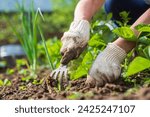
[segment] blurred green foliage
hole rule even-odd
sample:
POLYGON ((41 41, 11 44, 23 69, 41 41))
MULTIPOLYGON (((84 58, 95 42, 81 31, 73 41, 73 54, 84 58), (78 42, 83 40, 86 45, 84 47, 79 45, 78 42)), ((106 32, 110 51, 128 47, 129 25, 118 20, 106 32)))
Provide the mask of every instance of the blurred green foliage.
MULTIPOLYGON (((52 4, 53 10, 51 13, 46 12, 46 14, 44 11, 43 15, 45 19, 44 23, 41 18, 40 20, 39 18, 39 24, 41 24, 41 27, 43 31, 45 38, 53 37, 58 36, 56 37, 61 37, 63 32, 68 30, 69 26, 73 19, 74 11, 74 9, 78 1, 79 0, 70 0, 72 1, 64 0, 52 0, 52 4)), ((0 13, 0 33, 1 31, 0 38, 0 45, 6 44, 9 43, 18 43, 17 38, 13 32, 11 27, 9 23, 10 21, 18 30, 19 31, 21 27, 21 21, 20 14, 18 13, 0 13)), ((39 36, 40 38, 40 35, 39 36)))
MULTIPOLYGON (((60 64, 61 55, 60 54, 61 43, 60 40, 59 40, 56 38, 50 38, 52 39, 48 39, 45 43, 47 47, 48 52, 51 58, 50 58, 53 64, 53 67, 56 69, 60 64)), ((47 60, 44 48, 44 43, 43 45, 42 40, 38 45, 38 55, 37 55, 39 59, 38 60, 39 65, 44 65, 42 64, 48 65, 48 60, 47 60)))
POLYGON ((11 22, 18 28, 16 29, 20 29, 20 26, 21 22, 19 20, 19 14, 5 13, 1 13, 0 16, 0 45, 6 44, 9 43, 16 43, 17 39, 17 38, 14 33, 13 34, 12 28, 9 24, 8 20, 10 20, 10 22, 11 22))
POLYGON ((47 20, 51 23, 49 24, 50 28, 49 31, 52 32, 56 31, 60 32, 64 32, 64 31, 68 30, 69 26, 73 19, 74 14, 74 10, 76 5, 78 1, 79 0, 68 0, 70 1, 66 0, 52 0, 52 4, 53 8, 52 8, 54 12, 52 12, 51 17, 50 16, 47 20))

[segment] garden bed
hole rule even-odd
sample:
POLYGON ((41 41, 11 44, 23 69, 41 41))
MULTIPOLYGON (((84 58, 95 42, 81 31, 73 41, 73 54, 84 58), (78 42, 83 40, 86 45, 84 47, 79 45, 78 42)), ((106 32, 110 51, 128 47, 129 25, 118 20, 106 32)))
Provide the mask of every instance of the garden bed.
POLYGON ((11 80, 11 86, 6 86, 0 87, 0 99, 5 100, 32 100, 30 99, 39 100, 44 100, 71 99, 76 99, 85 100, 90 99, 94 100, 101 99, 150 99, 150 87, 146 86, 140 86, 139 88, 135 88, 135 86, 133 86, 122 81, 121 79, 115 82, 116 83, 107 84, 103 87, 97 88, 91 88, 85 85, 86 78, 82 78, 77 80, 70 81, 69 85, 68 89, 67 87, 64 91, 58 91, 56 87, 52 87, 49 82, 46 81, 50 73, 50 71, 46 69, 43 70, 40 70, 39 74, 36 80, 39 81, 43 78, 42 83, 38 84, 39 83, 35 84, 31 81, 27 82, 23 82, 21 79, 22 75, 18 74, 18 72, 16 72, 12 75, 8 75, 4 73, 1 73, 0 76, 1 79, 7 79, 11 80))

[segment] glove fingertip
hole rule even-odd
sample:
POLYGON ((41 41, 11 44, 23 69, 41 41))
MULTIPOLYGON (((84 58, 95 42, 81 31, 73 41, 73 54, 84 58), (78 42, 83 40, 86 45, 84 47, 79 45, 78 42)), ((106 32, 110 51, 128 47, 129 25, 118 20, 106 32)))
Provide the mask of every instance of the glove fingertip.
POLYGON ((66 65, 70 62, 71 59, 68 57, 64 55, 61 60, 61 62, 60 60, 61 64, 66 65))
POLYGON ((96 84, 96 82, 94 78, 93 78, 89 75, 87 75, 87 79, 85 83, 86 85, 92 88, 94 88, 96 84))
POLYGON ((62 58, 60 61, 61 64, 66 65, 67 64, 66 59, 62 58))

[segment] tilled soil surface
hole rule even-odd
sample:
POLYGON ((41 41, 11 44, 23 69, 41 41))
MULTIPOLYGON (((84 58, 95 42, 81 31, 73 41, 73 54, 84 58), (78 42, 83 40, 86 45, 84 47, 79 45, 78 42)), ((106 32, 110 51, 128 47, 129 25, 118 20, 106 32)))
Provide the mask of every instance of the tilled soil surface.
POLYGON ((30 99, 39 100, 50 100, 63 99, 61 100, 71 99, 86 100, 88 99, 93 100, 112 99, 119 99, 123 100, 134 99, 146 99, 146 100, 150 99, 150 87, 139 87, 138 90, 136 88, 134 91, 133 86, 132 86, 123 82, 121 80, 114 83, 108 84, 107 83, 104 87, 96 88, 91 88, 85 85, 86 78, 82 78, 78 80, 72 81, 70 81, 69 85, 65 90, 61 91, 57 90, 57 88, 56 87, 52 87, 51 85, 47 80, 49 72, 50 71, 46 70, 40 72, 38 77, 37 80, 43 79, 43 83, 41 84, 36 84, 36 85, 31 82, 25 82, 21 81, 21 77, 20 75, 16 73, 12 75, 0 74, 0 77, 1 79, 6 78, 10 79, 12 82, 12 86, 0 87, 0 99, 3 100, 26 100, 30 99))

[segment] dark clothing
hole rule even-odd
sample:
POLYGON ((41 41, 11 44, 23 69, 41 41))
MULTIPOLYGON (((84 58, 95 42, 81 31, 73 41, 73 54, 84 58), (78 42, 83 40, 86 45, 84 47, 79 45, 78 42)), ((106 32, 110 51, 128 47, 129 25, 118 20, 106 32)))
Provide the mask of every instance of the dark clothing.
POLYGON ((149 7, 150 9, 150 5, 146 4, 144 0, 106 0, 105 5, 105 9, 106 13, 111 13, 109 12, 113 13, 113 18, 111 19, 121 21, 121 17, 119 15, 120 12, 125 11, 129 12, 129 18, 131 18, 131 20, 129 22, 130 25, 134 23, 149 7))

